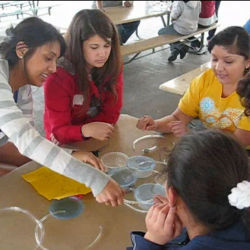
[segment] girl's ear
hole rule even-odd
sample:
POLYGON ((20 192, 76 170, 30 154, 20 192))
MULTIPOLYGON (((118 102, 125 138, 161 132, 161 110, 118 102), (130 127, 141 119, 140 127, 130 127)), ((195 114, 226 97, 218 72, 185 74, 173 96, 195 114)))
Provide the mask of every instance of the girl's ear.
POLYGON ((169 202, 169 204, 171 207, 176 205, 177 195, 177 193, 173 187, 169 187, 167 190, 167 195, 169 202))
POLYGON ((22 59, 27 51, 28 51, 28 47, 23 41, 19 41, 16 46, 16 53, 18 58, 21 59, 22 59))

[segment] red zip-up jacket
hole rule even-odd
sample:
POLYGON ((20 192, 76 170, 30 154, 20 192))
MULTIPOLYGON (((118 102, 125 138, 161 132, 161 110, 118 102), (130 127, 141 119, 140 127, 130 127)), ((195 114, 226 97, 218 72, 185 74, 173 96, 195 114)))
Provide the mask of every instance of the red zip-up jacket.
POLYGON ((45 112, 44 115, 44 125, 46 136, 48 139, 60 144, 65 144, 84 140, 81 132, 81 128, 84 124, 98 121, 101 122, 106 122, 111 124, 115 124, 119 117, 122 106, 123 98, 123 69, 122 69, 117 81, 116 85, 117 98, 109 91, 105 89, 105 82, 99 90, 93 81, 90 82, 90 98, 86 101, 80 91, 76 82, 76 76, 71 74, 61 67, 58 67, 56 72, 48 77, 44 85, 45 112))

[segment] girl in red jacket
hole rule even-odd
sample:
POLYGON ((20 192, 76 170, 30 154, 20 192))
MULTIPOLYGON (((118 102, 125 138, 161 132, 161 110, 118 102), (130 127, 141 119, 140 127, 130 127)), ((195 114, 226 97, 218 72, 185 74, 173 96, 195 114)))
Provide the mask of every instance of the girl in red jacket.
POLYGON ((74 16, 72 21, 65 36, 67 47, 65 55, 58 63, 57 72, 50 76, 46 81, 44 86, 45 100, 45 104, 44 125, 46 133, 46 137, 58 144, 64 144, 81 141, 91 137, 102 141, 108 139, 111 135, 114 129, 113 125, 116 123, 119 117, 122 105, 123 79, 123 73, 120 56, 119 40, 115 26, 112 22, 102 11, 93 9, 90 10, 86 9, 80 11, 74 16))

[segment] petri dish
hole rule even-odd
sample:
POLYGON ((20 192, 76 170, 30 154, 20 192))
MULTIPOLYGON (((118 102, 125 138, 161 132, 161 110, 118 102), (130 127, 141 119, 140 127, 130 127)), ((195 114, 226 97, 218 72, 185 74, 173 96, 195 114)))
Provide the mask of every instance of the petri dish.
POLYGON ((127 163, 128 156, 125 154, 121 152, 110 152, 101 156, 101 161, 103 164, 107 169, 111 169, 123 167, 126 167, 127 163))
POLYGON ((65 220, 68 219, 74 218, 78 216, 82 213, 84 209, 84 205, 82 201, 76 197, 69 197, 59 200, 53 200, 49 208, 49 211, 51 215, 59 219, 65 220))
POLYGON ((140 204, 137 205, 143 209, 147 210, 154 204, 153 199, 155 195, 159 195, 166 196, 165 187, 159 184, 150 183, 146 183, 139 186, 134 190, 134 196, 135 200, 140 204))
POLYGON ((136 172, 135 173, 138 178, 145 178, 151 175, 152 174, 152 170, 155 168, 156 164, 155 160, 150 157, 144 156, 132 156, 134 157, 129 157, 127 161, 127 167, 132 170, 136 172))
POLYGON ((134 173, 127 168, 120 168, 114 171, 113 172, 111 176, 121 187, 126 189, 127 188, 131 186, 135 183, 137 179, 134 173))

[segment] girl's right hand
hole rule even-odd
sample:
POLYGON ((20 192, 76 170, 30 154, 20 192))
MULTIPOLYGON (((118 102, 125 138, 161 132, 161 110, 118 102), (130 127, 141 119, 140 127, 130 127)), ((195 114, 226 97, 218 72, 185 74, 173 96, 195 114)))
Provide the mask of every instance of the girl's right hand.
POLYGON ((142 118, 139 118, 136 126, 138 129, 145 130, 155 130, 157 129, 157 125, 156 123, 151 116, 144 115, 142 118))
POLYGON ((114 126, 111 125, 111 124, 103 122, 91 122, 93 123, 88 123, 82 126, 81 130, 84 137, 91 137, 101 141, 108 140, 111 136, 114 130, 114 126))
POLYGON ((100 203, 105 203, 105 205, 110 205, 114 207, 123 204, 123 198, 125 194, 125 191, 112 179, 111 179, 101 193, 96 196, 96 201, 100 203))
POLYGON ((177 215, 176 214, 176 207, 170 207, 168 203, 167 202, 165 203, 158 203, 153 205, 149 210, 146 217, 146 223, 147 231, 144 237, 146 239, 157 244, 162 245, 163 245, 170 241, 182 233, 182 225, 177 215))

